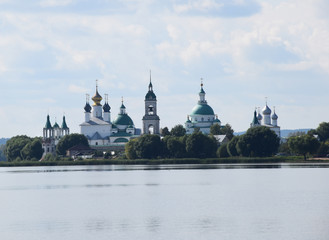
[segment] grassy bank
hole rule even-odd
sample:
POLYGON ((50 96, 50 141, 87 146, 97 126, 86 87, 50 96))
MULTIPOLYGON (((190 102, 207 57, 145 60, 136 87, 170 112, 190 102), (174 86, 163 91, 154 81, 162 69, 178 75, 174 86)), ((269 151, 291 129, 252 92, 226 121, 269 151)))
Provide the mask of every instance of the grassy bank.
POLYGON ((246 158, 242 157, 232 158, 210 158, 204 159, 192 158, 170 159, 139 159, 135 160, 119 159, 92 159, 88 160, 68 161, 41 161, 43 162, 35 161, 6 162, 0 162, 0 167, 30 166, 63 166, 86 165, 146 165, 169 164, 252 164, 275 163, 329 163, 329 160, 310 160, 304 161, 303 156, 293 156, 289 157, 278 157, 256 158, 246 158))

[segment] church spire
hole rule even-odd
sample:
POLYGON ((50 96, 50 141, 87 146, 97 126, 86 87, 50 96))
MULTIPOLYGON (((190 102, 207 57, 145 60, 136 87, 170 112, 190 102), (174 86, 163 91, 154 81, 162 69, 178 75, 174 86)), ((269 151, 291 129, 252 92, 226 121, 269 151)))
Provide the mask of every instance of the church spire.
POLYGON ((149 87, 149 91, 153 92, 153 87, 151 77, 151 69, 150 71, 150 80, 149 87))
POLYGON ((156 100, 156 96, 153 91, 153 88, 151 74, 151 69, 150 72, 150 80, 148 88, 148 92, 145 97, 145 101, 148 100, 156 100))

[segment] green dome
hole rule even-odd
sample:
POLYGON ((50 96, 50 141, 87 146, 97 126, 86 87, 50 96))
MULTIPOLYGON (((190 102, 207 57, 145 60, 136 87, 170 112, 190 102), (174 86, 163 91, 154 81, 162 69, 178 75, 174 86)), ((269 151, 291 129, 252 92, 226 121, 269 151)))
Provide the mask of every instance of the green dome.
POLYGON ((212 108, 207 104, 199 104, 195 106, 192 110, 191 116, 192 115, 214 115, 214 112, 212 108))
POLYGON ((134 125, 134 124, 131 118, 126 114, 118 114, 117 118, 113 121, 113 124, 118 125, 125 125, 129 126, 130 125, 134 125))

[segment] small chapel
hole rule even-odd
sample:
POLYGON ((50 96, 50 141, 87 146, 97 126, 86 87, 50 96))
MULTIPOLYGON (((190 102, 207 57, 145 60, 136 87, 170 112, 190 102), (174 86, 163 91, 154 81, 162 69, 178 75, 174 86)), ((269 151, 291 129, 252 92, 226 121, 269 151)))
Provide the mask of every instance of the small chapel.
POLYGON ((281 137, 280 130, 280 126, 278 126, 278 116, 275 111, 275 106, 274 108, 273 115, 271 109, 268 107, 267 102, 262 110, 262 114, 261 115, 259 108, 258 111, 258 115, 255 108, 254 115, 251 125, 250 123, 250 127, 253 127, 264 126, 269 128, 276 133, 278 137, 281 137))
POLYGON ((42 145, 43 153, 43 157, 47 154, 55 154, 56 152, 56 146, 60 139, 65 136, 69 134, 70 134, 70 130, 66 122, 65 116, 63 116, 63 118, 61 126, 55 121, 54 125, 51 124, 50 117, 48 113, 46 123, 43 129, 42 145))

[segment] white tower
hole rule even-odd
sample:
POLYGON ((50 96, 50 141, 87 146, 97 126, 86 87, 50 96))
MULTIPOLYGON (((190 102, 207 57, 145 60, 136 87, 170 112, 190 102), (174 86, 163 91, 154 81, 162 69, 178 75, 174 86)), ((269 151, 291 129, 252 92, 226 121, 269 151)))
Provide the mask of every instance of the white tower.
POLYGON ((70 134, 69 126, 68 128, 66 121, 65 116, 64 114, 63 119, 61 127, 61 136, 65 136, 70 134))
POLYGON ((157 101, 156 96, 153 91, 153 86, 151 80, 151 71, 150 73, 150 81, 148 89, 148 92, 145 97, 145 114, 142 120, 143 120, 143 133, 146 134, 160 134, 160 120, 158 115, 157 114, 157 101))
POLYGON ((47 116, 47 120, 44 128, 43 129, 43 137, 42 142, 43 154, 43 158, 47 153, 55 154, 55 147, 54 130, 52 126, 51 126, 49 114, 47 116))

